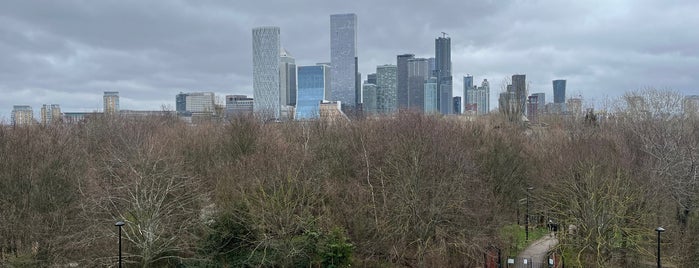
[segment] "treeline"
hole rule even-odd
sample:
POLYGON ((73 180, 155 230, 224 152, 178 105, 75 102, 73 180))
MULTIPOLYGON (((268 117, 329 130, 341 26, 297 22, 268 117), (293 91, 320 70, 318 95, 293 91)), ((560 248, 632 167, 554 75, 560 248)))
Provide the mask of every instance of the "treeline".
MULTIPOLYGON (((175 118, 96 118, 83 124, 0 128, 0 266, 31 267, 77 264, 81 267, 114 266, 117 260, 117 221, 123 220, 124 260, 128 267, 343 267, 350 265, 372 267, 472 267, 482 263, 485 246, 496 245, 506 252, 512 242, 502 235, 503 226, 516 224, 520 202, 530 185, 533 225, 552 218, 563 227, 560 251, 567 257, 566 265, 588 267, 634 267, 654 260, 655 227, 664 226, 663 245, 665 262, 688 268, 699 261, 699 218, 697 214, 699 151, 699 118, 662 107, 660 112, 621 105, 614 118, 590 120, 555 117, 543 119, 545 126, 526 126, 495 115, 472 121, 402 112, 395 117, 344 122, 289 122, 264 124, 253 118, 238 118, 225 124, 186 125, 175 118)), ((622 104, 637 100, 636 95, 658 94, 671 101, 682 97, 673 92, 647 91, 628 94, 622 104)))

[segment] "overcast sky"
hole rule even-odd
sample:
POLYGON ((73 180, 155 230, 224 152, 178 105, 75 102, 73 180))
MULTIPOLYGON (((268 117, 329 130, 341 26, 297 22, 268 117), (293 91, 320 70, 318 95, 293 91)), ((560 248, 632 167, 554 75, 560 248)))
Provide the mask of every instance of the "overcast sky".
POLYGON ((433 57, 434 39, 446 31, 452 39, 452 55, 455 95, 462 96, 462 76, 471 73, 478 84, 486 77, 491 83, 491 109, 495 104, 504 78, 516 73, 526 73, 531 92, 544 92, 548 102, 552 101, 552 79, 568 79, 567 97, 582 95, 586 103, 598 103, 603 99, 616 97, 626 91, 649 87, 674 89, 685 94, 699 94, 699 0, 563 1, 559 0, 495 1, 397 1, 365 0, 339 1, 317 0, 271 1, 93 0, 1 0, 0 5, 0 120, 9 121, 12 105, 24 104, 32 106, 37 118, 42 104, 59 104, 64 112, 101 110, 103 91, 120 91, 120 109, 160 110, 163 104, 174 110, 175 95, 182 91, 212 91, 221 96, 228 94, 252 94, 252 64, 251 31, 253 27, 273 25, 281 28, 282 46, 295 57, 299 66, 329 61, 329 14, 354 13, 358 15, 358 46, 359 68, 364 78, 380 64, 395 64, 397 54, 413 53, 418 57, 433 57))

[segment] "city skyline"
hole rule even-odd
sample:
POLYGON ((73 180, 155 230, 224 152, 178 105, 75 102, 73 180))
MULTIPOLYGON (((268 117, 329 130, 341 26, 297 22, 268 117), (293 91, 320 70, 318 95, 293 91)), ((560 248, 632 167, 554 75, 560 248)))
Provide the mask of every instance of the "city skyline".
MULTIPOLYGON (((396 5, 390 1, 371 6, 361 1, 348 4, 318 4, 308 10, 301 8, 315 2, 278 3, 286 17, 264 8, 262 4, 211 2, 206 3, 105 1, 92 3, 3 1, 0 5, 0 34, 0 55, 4 59, 0 64, 0 119, 9 122, 13 105, 29 105, 36 111, 44 104, 59 104, 62 111, 93 111, 102 109, 101 97, 104 91, 120 91, 122 109, 159 110, 163 104, 174 108, 173 97, 180 91, 213 91, 219 96, 235 94, 253 95, 252 54, 250 29, 265 25, 281 27, 282 46, 295 56, 298 66, 330 61, 329 16, 333 14, 357 13, 357 51, 362 80, 378 66, 395 63, 397 54, 414 54, 416 58, 434 57, 434 38, 446 31, 452 42, 452 75, 457 78, 468 74, 491 81, 491 110, 496 107, 497 94, 502 91, 502 79, 517 73, 526 74, 530 93, 541 92, 553 97, 551 80, 567 79, 566 97, 582 95, 587 103, 618 96, 624 92, 649 87, 674 89, 686 95, 696 94, 699 80, 693 72, 699 68, 697 37, 686 32, 699 22, 691 13, 699 7, 695 2, 651 3, 638 4, 634 2, 566 3, 541 1, 525 3, 464 3, 464 8, 448 1, 431 3, 396 5), (406 13, 399 10, 421 12, 409 21, 389 19, 406 13), (380 12, 389 7, 398 11, 394 13, 380 12)), ((453 96, 462 96, 460 79, 453 79, 453 96)))

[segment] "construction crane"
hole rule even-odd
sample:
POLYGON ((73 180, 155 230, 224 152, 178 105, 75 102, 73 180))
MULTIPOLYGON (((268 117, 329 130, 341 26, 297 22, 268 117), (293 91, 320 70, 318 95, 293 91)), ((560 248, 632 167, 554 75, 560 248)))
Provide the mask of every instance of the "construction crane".
POLYGON ((446 37, 448 34, 445 32, 441 32, 443 36, 443 38, 447 38, 446 37))

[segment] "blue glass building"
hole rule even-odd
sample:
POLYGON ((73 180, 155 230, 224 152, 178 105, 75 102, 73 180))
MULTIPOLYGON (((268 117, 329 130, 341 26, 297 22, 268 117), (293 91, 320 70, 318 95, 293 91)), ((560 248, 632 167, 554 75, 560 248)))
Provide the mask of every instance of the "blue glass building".
POLYGON ((554 104, 555 103, 565 103, 565 102, 566 80, 553 80, 554 104))
POLYGON ((439 112, 438 106, 438 97, 437 78, 431 77, 425 82, 424 87, 424 112, 429 114, 430 113, 435 113, 439 112))
POLYGON ((326 65, 318 65, 314 66, 299 66, 297 72, 297 96, 295 114, 295 120, 306 120, 319 118, 320 114, 320 102, 325 99, 325 90, 329 87, 330 81, 329 67, 326 65))

